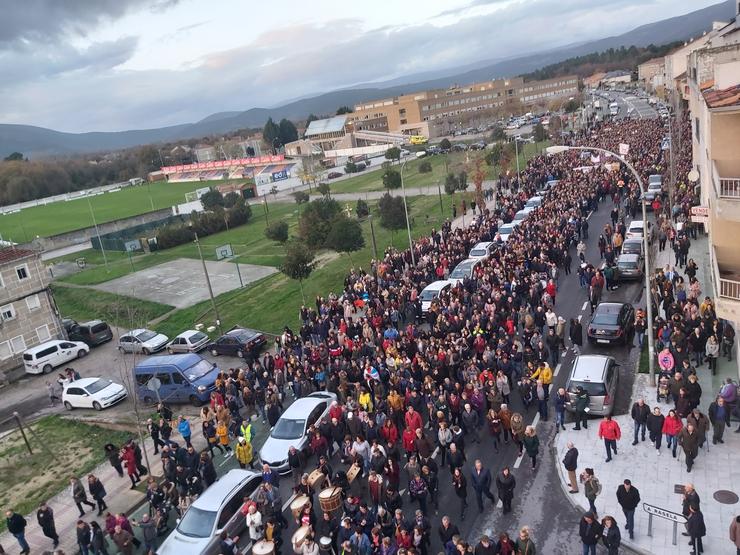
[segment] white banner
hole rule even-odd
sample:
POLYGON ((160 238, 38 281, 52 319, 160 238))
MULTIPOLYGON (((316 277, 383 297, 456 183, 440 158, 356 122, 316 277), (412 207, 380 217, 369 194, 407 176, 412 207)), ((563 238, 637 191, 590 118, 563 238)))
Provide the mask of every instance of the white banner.
POLYGON ((623 156, 627 155, 629 152, 629 144, 621 143, 619 145, 619 154, 623 156))

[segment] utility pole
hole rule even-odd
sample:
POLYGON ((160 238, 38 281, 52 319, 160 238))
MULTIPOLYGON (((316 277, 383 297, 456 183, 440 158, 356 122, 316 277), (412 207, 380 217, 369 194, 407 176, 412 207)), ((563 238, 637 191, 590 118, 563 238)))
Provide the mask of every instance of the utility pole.
POLYGON ((374 227, 372 214, 369 214, 368 217, 370 225, 373 253, 374 260, 378 260, 378 254, 376 241, 376 237, 374 227))
POLYGON ((90 199, 88 195, 86 198, 89 208, 91 216, 98 240, 106 269, 108 272, 108 265, 104 245, 103 245, 99 230, 94 214, 90 199))
POLYGON ((221 321, 214 296, 210 279, 205 261, 203 257, 201 247, 197 233, 194 230, 194 239, 202 265, 207 285, 212 306, 216 320, 216 324, 219 330, 219 333, 222 334, 221 321))

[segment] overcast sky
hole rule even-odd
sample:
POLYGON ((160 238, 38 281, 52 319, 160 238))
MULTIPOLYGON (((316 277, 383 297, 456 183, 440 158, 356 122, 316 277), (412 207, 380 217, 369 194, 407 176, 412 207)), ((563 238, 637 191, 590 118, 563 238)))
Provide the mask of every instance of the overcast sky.
POLYGON ((718 0, 428 0, 317 1, 275 0, 266 3, 244 0, 15 0, 3 3, 0 21, 0 123, 33 124, 71 132, 144 128, 196 121, 214 112, 270 106, 308 94, 424 71, 435 70, 619 34, 639 25, 692 11, 713 4, 718 0))

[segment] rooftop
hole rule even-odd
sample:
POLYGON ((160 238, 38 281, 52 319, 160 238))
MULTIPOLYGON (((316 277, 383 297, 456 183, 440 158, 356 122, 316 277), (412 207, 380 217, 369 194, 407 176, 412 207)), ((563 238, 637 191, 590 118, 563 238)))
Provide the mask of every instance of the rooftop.
POLYGON ((3 264, 14 261, 31 256, 38 254, 35 251, 27 249, 9 248, 4 249, 0 249, 0 264, 3 264))
POLYGON ((733 106, 740 106, 740 84, 725 89, 717 90, 707 90, 703 91, 704 100, 710 109, 730 107, 733 106))
POLYGON ((341 115, 325 119, 311 121, 306 131, 306 137, 327 133, 339 132, 343 130, 346 122, 347 117, 345 115, 341 115))

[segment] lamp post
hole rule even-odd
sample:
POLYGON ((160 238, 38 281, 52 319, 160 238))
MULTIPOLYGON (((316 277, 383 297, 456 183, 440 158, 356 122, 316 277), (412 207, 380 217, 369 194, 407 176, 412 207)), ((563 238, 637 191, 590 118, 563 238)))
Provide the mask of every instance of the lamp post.
MULTIPOLYGON (((642 216, 644 225, 643 236, 643 242, 645 254, 645 284, 648 339, 649 363, 649 373, 651 386, 655 386, 655 352, 653 332, 653 320, 652 299, 650 281, 651 275, 649 250, 650 246, 647 226, 648 222, 645 201, 641 198, 642 216)), ((549 147, 545 149, 547 153, 551 155, 561 153, 570 150, 593 151, 603 153, 614 157, 621 161, 631 172, 637 181, 642 197, 644 197, 646 190, 643 182, 639 174, 633 166, 621 156, 616 153, 602 148, 582 146, 571 146, 559 145, 549 147)))
POLYGON ((210 279, 205 261, 202 254, 201 246, 199 240, 198 234, 193 229, 194 239, 202 265, 208 289, 209 295, 219 331, 219 333, 222 333, 221 322, 210 279))
POLYGON ((402 195, 405 213, 407 231, 408 233, 409 247, 411 252, 412 266, 415 266, 415 258, 410 227, 409 217, 408 212, 405 189, 403 174, 406 164, 410 158, 407 157, 402 164, 400 172, 401 180, 402 195))

